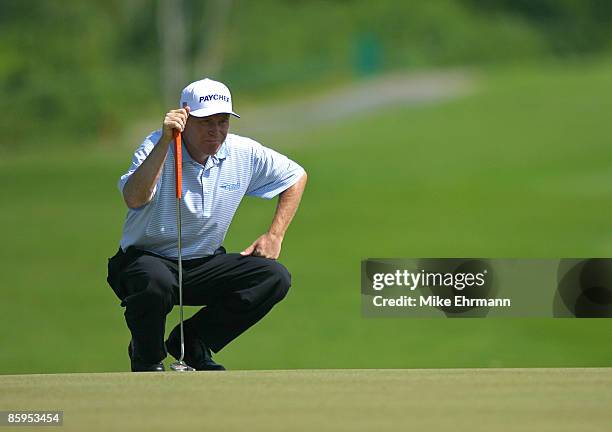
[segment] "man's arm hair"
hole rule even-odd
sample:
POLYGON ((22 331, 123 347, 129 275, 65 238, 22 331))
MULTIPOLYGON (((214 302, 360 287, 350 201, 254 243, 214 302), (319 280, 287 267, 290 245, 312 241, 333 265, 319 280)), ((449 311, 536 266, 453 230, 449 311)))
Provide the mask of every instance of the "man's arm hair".
POLYGON ((143 206, 150 202, 154 195, 155 186, 161 174, 162 168, 167 156, 169 145, 174 139, 174 130, 183 132, 190 110, 186 105, 183 109, 171 110, 166 113, 163 124, 161 136, 151 152, 138 168, 129 178, 123 189, 123 196, 128 207, 135 209, 143 206))
POLYGON ((170 140, 162 136, 156 144, 151 152, 138 168, 129 178, 123 189, 123 197, 127 206, 132 209, 139 208, 150 202, 154 194, 154 190, 162 170, 163 165, 166 159, 170 140))
POLYGON ((278 236, 282 239, 298 208, 307 180, 307 175, 305 171, 296 183, 281 193, 279 197, 274 217, 271 225, 268 231, 271 235, 278 236))

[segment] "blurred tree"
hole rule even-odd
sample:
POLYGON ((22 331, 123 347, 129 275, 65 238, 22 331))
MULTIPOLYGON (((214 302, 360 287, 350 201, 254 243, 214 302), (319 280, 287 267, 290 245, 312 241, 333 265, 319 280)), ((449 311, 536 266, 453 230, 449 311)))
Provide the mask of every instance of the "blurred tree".
POLYGON ((224 0, 103 0, 74 1, 64 0, 1 0, 0 5, 0 99, 0 127, 9 133, 0 146, 30 146, 54 143, 77 143, 99 137, 110 140, 145 109, 153 113, 177 105, 177 94, 185 82, 205 76, 219 77, 244 94, 264 95, 353 78, 355 69, 364 74, 406 68, 509 62, 552 56, 575 56, 604 52, 612 48, 612 1, 597 0, 413 0, 405 3, 394 0, 224 0))
POLYGON ((187 82, 206 77, 217 77, 223 65, 226 41, 231 35, 225 34, 232 5, 232 0, 209 0, 205 1, 187 0, 158 0, 158 31, 160 39, 161 85, 164 102, 166 106, 174 106, 179 92, 187 82))
POLYGON ((163 99, 166 106, 177 106, 177 96, 184 85, 186 72, 186 24, 184 14, 184 7, 183 0, 158 0, 158 31, 160 39, 161 74, 161 83, 163 99))
POLYGON ((196 27, 194 32, 196 36, 195 45, 195 52, 193 64, 193 75, 196 79, 206 76, 221 78, 218 76, 223 66, 227 40, 235 36, 227 31, 232 4, 232 0, 208 0, 205 4, 205 8, 201 16, 197 18, 196 27))
POLYGON ((521 16, 540 28, 547 37, 553 51, 560 54, 600 51, 612 47, 612 2, 608 0, 464 0, 464 2, 478 11, 498 14, 517 15, 521 16))

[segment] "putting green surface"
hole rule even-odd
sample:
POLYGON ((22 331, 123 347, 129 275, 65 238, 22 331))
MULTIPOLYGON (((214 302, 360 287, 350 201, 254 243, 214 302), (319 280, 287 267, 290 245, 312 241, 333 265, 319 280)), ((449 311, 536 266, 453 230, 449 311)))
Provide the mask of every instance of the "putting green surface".
MULTIPOLYGON (((110 431, 198 430, 213 431, 297 431, 301 430, 360 431, 518 431, 606 431, 612 423, 612 368, 575 368, 571 369, 508 369, 374 370, 303 370, 172 373, 115 373, 0 376, 0 410, 64 410, 63 431, 110 431)), ((28 428, 8 428, 22 431, 28 428)))

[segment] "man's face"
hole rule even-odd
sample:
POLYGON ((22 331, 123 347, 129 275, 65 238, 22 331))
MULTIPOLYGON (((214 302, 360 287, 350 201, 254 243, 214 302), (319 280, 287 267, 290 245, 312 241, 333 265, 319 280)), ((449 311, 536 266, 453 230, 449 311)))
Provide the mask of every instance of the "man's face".
POLYGON ((183 137, 189 146, 209 155, 215 154, 225 140, 229 129, 229 114, 220 113, 205 117, 199 117, 189 116, 183 133, 183 137))

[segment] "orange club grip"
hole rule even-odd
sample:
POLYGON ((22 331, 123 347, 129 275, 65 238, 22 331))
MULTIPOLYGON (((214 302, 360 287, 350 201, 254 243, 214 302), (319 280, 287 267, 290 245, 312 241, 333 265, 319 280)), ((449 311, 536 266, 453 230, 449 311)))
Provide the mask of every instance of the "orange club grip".
POLYGON ((174 142, 175 168, 176 198, 180 200, 182 197, 182 138, 181 134, 178 130, 174 130, 174 142))

